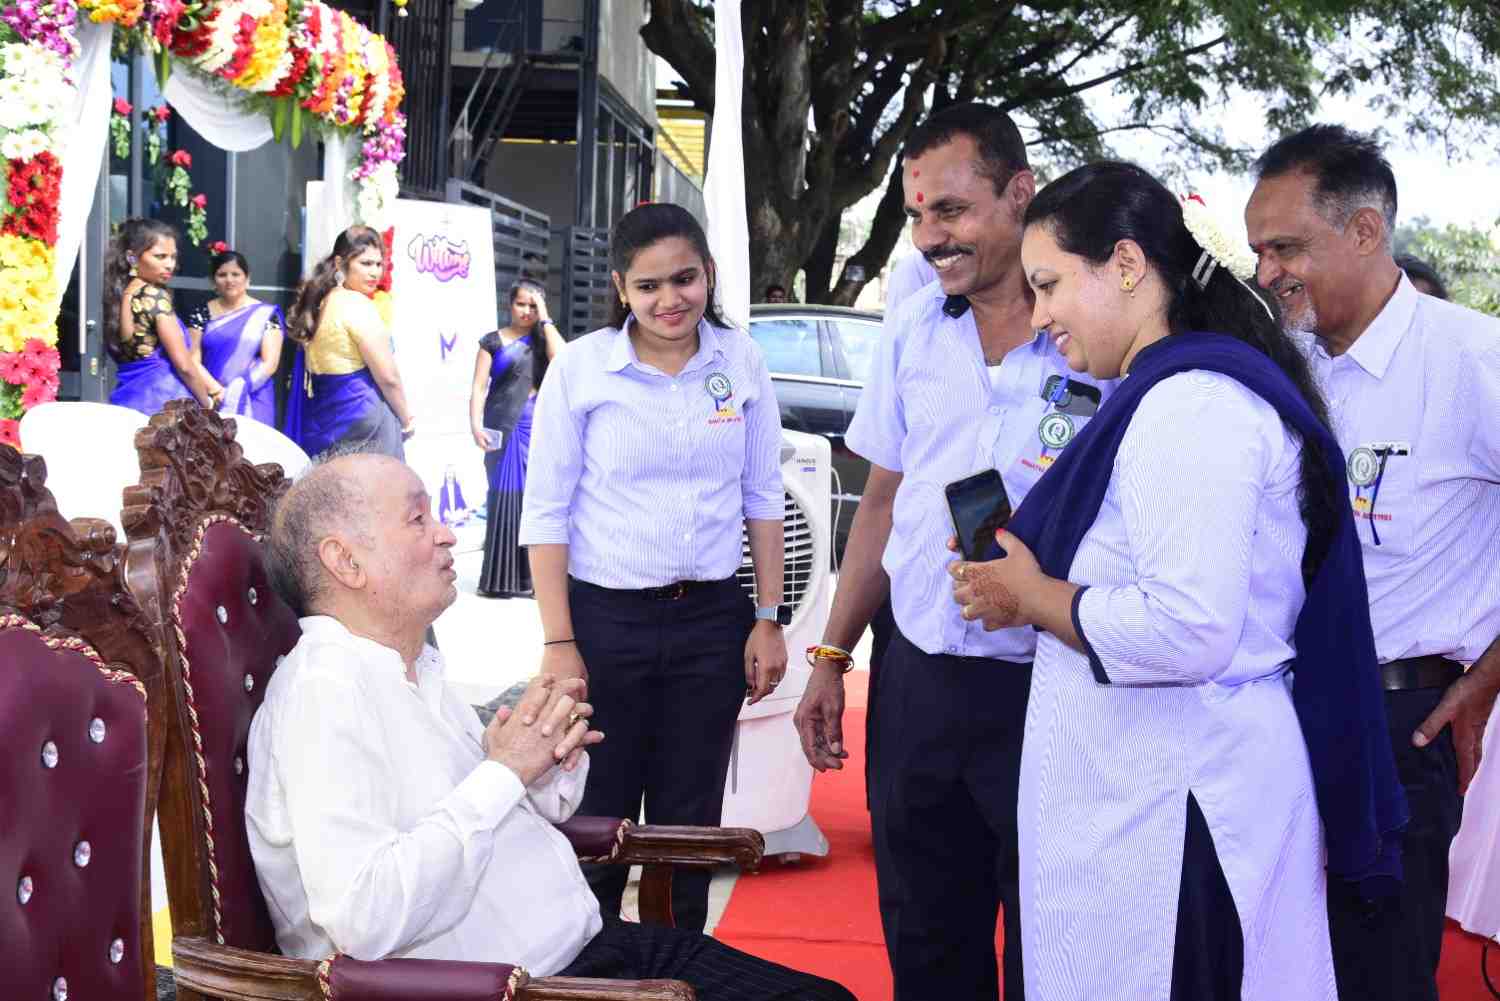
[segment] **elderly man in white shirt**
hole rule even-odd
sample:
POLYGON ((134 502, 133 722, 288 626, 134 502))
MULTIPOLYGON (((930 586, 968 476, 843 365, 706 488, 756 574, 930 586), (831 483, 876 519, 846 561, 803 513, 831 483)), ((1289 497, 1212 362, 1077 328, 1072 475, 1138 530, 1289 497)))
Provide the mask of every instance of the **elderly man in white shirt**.
POLYGON ((1403 848, 1404 887, 1397 901, 1368 901, 1330 880, 1330 929, 1341 998, 1437 1001, 1435 976, 1442 943, 1449 849, 1463 809, 1461 797, 1480 761, 1483 730, 1500 687, 1500 361, 1500 321, 1420 293, 1395 265, 1391 243, 1397 205, 1396 178, 1376 143, 1336 125, 1315 125, 1275 143, 1257 162, 1258 182, 1245 211, 1250 246, 1259 256, 1258 282, 1278 297, 1286 327, 1306 335, 1310 364, 1327 397, 1331 420, 1347 461, 1348 490, 1362 545, 1377 655, 1382 667, 1391 738, 1411 813, 1403 848))
POLYGON ((291 488, 276 509, 269 551, 278 588, 302 616, 303 636, 274 675, 250 730, 247 828, 252 852, 282 952, 298 958, 324 958, 338 951, 365 960, 397 957, 517 963, 535 975, 682 979, 696 987, 699 998, 853 1001, 840 986, 743 954, 697 933, 604 919, 567 839, 552 826, 577 808, 588 772, 587 747, 604 738, 589 727, 584 680, 535 679, 514 712, 501 710, 487 728, 445 682, 442 656, 423 641, 430 624, 456 597, 451 531, 436 518, 418 476, 397 459, 367 454, 343 456, 314 467, 291 488))

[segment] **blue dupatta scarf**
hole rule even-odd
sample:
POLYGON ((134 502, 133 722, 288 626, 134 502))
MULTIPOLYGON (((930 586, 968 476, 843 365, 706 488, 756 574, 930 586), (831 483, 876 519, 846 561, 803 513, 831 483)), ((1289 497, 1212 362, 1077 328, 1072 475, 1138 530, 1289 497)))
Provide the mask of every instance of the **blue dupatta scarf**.
POLYGON ((1410 815, 1395 769, 1372 630, 1362 556, 1350 505, 1343 502, 1344 458, 1334 434, 1320 422, 1284 371, 1251 346, 1226 335, 1191 333, 1166 337, 1138 352, 1129 373, 1091 421, 1035 485, 1007 527, 1033 551, 1044 573, 1066 580, 1078 547, 1096 519, 1110 482, 1116 454, 1138 404, 1152 387, 1171 375, 1195 369, 1227 374, 1269 403, 1308 448, 1316 448, 1340 494, 1337 525, 1326 556, 1310 583, 1295 628, 1292 697, 1306 743, 1325 836, 1329 871, 1333 876, 1360 883, 1368 896, 1391 894, 1401 877, 1401 835, 1410 815))

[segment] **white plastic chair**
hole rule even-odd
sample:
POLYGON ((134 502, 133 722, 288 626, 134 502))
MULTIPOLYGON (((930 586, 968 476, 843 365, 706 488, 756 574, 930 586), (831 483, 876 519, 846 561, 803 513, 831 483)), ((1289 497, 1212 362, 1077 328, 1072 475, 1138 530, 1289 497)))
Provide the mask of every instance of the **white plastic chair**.
POLYGON ((120 518, 124 488, 140 481, 140 470, 134 442, 136 431, 148 424, 148 416, 138 411, 106 404, 76 401, 58 401, 39 405, 23 415, 19 428, 23 452, 42 455, 47 465, 47 486, 55 498, 60 513, 66 518, 91 517, 103 519, 115 526, 119 539, 124 539, 120 518))
POLYGON ((247 460, 256 464, 271 462, 279 463, 287 478, 294 478, 311 464, 311 459, 295 442, 275 428, 248 416, 240 415, 233 418, 237 427, 236 440, 241 446, 247 460))

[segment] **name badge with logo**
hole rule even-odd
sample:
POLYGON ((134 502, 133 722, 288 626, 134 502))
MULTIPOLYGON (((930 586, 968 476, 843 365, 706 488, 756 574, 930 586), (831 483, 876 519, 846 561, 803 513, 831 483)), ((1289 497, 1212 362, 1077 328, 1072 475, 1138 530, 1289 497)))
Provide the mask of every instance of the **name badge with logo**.
POLYGON ((1352 504, 1356 518, 1368 521, 1372 543, 1376 546, 1382 545, 1377 523, 1394 521, 1393 514, 1376 509, 1381 485, 1390 458, 1410 455, 1411 449, 1409 442, 1383 441, 1363 444, 1351 450, 1346 461, 1346 471, 1348 478, 1355 488, 1352 504))
POLYGON ((1038 428, 1038 436, 1044 447, 1050 450, 1061 449, 1071 441, 1075 434, 1075 427, 1070 417, 1063 412, 1053 412, 1045 416, 1041 421, 1038 428))
POLYGON ((709 423, 714 424, 742 420, 740 416, 736 414, 733 405, 733 390, 731 381, 727 375, 722 372, 713 372, 705 379, 705 389, 714 402, 715 412, 709 423))

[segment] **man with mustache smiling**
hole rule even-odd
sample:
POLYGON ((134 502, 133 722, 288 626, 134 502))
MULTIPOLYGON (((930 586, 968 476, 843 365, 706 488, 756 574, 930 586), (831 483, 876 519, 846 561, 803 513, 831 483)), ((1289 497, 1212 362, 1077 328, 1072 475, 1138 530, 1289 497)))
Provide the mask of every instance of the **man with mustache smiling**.
POLYGON ((1347 462, 1347 478, 1363 552, 1377 656, 1382 666, 1389 730, 1411 813, 1403 848, 1404 881, 1399 898, 1367 901, 1351 886, 1330 879, 1328 897, 1333 956, 1341 998, 1437 1001, 1436 977, 1444 925, 1450 843, 1459 825, 1463 793, 1479 764, 1483 731, 1500 687, 1500 389, 1500 321, 1419 292, 1391 257, 1398 194, 1393 173, 1376 142, 1338 126, 1316 125, 1276 142, 1257 162, 1258 181, 1245 211, 1249 240, 1259 259, 1258 282, 1278 297, 1286 328, 1310 334, 1306 347, 1347 462))
POLYGON ((987 630, 952 602, 946 542, 954 533, 943 487, 983 469, 998 469, 1014 506, 1097 407, 1102 391, 1088 379, 1071 372, 1051 341, 1031 328, 1031 299, 1020 262, 1021 220, 1036 189, 1022 138, 1010 119, 996 107, 965 103, 939 110, 910 136, 903 166, 904 201, 916 247, 938 276, 887 314, 879 350, 846 438, 851 449, 872 461, 869 480, 855 516, 821 653, 795 718, 805 753, 815 769, 842 768, 843 675, 851 650, 888 593, 897 627, 870 690, 869 790, 880 902, 896 1000, 999 997, 993 932, 1002 904, 1005 923, 1005 997, 1022 998, 1016 826, 1020 752, 1036 637, 1030 629, 987 630))

